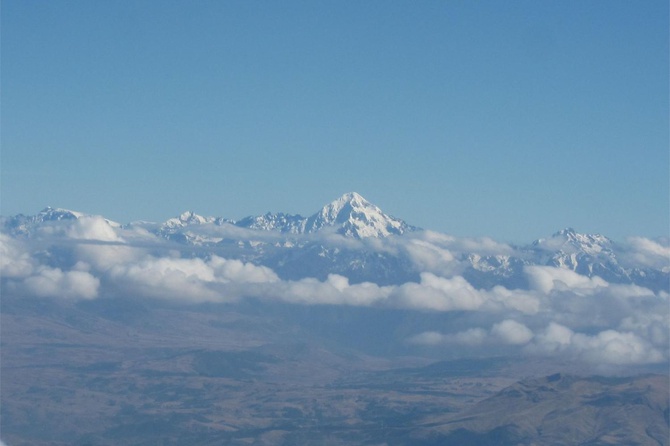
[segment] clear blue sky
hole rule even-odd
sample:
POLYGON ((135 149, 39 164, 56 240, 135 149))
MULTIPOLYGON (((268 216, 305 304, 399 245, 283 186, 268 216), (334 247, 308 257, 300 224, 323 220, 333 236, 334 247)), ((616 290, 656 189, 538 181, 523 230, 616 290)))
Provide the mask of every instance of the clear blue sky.
POLYGON ((203 214, 237 218, 274 210, 308 215, 344 192, 357 191, 387 212, 416 225, 460 236, 491 236, 502 241, 525 242, 570 225, 583 232, 599 232, 619 240, 628 235, 667 236, 669 223, 668 80, 668 1, 363 1, 55 1, 2 0, 2 92, 1 215, 33 214, 48 205, 95 213, 123 222, 139 219, 162 221, 187 209, 203 214))

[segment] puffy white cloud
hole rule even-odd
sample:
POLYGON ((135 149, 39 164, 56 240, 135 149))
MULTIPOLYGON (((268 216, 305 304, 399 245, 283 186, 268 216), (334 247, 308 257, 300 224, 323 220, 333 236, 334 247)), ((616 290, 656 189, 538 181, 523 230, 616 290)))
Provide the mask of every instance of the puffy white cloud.
POLYGON ((290 303, 311 304, 325 304, 342 305, 369 306, 386 299, 392 287, 381 287, 376 284, 369 282, 351 285, 346 277, 334 274, 330 274, 324 282, 311 278, 302 279, 297 281, 283 281, 270 284, 260 287, 249 287, 247 291, 251 296, 282 300, 290 303))
MULTIPOLYGON (((655 293, 645 288, 634 285, 610 284, 605 282, 605 285, 589 283, 585 278, 581 283, 587 285, 580 288, 566 288, 562 285, 553 289, 548 293, 534 292, 541 304, 536 320, 541 323, 543 319, 545 324, 553 321, 570 327, 577 330, 588 330, 612 328, 618 327, 624 319, 633 317, 637 318, 643 315, 656 314, 667 317, 670 309, 668 296, 665 292, 655 293)), ((647 320, 645 316, 638 320, 647 320)))
POLYGON ((4 278, 16 278, 29 276, 34 269, 34 262, 26 248, 22 243, 17 240, 12 238, 5 234, 0 233, 0 275, 4 278))
POLYGON ((592 335, 575 332, 569 328, 556 323, 551 323, 545 330, 534 338, 533 343, 529 344, 525 351, 531 354, 549 354, 553 355, 560 354, 570 358, 578 359, 590 363, 619 365, 656 363, 667 361, 667 351, 665 355, 648 341, 631 332, 625 332, 609 329, 592 335))
POLYGON ((619 364, 629 364, 652 363, 662 362, 664 359, 662 353, 655 349, 646 341, 633 333, 627 332, 621 332, 614 330, 605 330, 593 336, 577 333, 573 337, 572 342, 574 349, 579 352, 581 357, 589 362, 619 364))
POLYGON ((642 237, 632 237, 627 240, 627 251, 623 253, 622 261, 630 265, 640 265, 654 268, 666 272, 670 271, 670 246, 666 240, 664 244, 661 242, 642 237))
POLYGON ((237 299, 239 293, 233 288, 228 290, 220 284, 235 283, 239 284, 252 283, 275 282, 280 279, 268 268, 254 265, 235 260, 229 260, 214 256, 209 260, 194 258, 187 259, 179 258, 146 256, 141 260, 133 263, 116 265, 109 269, 107 276, 119 290, 125 293, 158 298, 181 299, 193 301, 223 301, 237 299))
POLYGON ((390 238, 382 243, 387 246, 394 246, 411 260, 418 271, 429 272, 445 277, 459 275, 471 265, 467 259, 468 255, 485 256, 508 256, 514 254, 514 248, 508 245, 499 243, 490 238, 456 238, 448 235, 426 230, 408 234, 400 238, 390 238))
POLYGON ((214 281, 212 270, 201 259, 186 259, 154 258, 148 257, 138 262, 126 264, 119 264, 110 268, 108 276, 112 283, 118 290, 127 295, 136 295, 156 298, 179 299, 198 301, 206 301, 219 300, 219 294, 206 285, 214 281))
POLYGON ((40 264, 31 254, 27 245, 18 240, 12 238, 5 234, 0 233, 0 275, 6 290, 14 290, 20 293, 42 297, 51 297, 73 299, 89 299, 97 297, 100 284, 99 279, 87 272, 87 265, 82 262, 77 264, 74 270, 68 271, 40 264))
POLYGON ((670 344, 670 318, 668 317, 667 304, 656 311, 631 311, 629 316, 622 319, 618 329, 635 333, 647 340, 653 345, 659 349, 667 351, 670 344))
POLYGON ((555 290, 570 290, 578 294, 583 290, 592 290, 598 287, 604 287, 609 286, 607 282, 599 277, 595 276, 590 278, 579 274, 571 270, 547 266, 526 266, 524 270, 528 278, 531 288, 544 293, 549 293, 555 290))
POLYGON ((68 227, 67 236, 80 242, 75 244, 75 250, 78 258, 91 264, 98 269, 103 270, 119 264, 132 262, 137 260, 145 254, 144 250, 130 245, 117 233, 118 228, 114 227, 106 220, 101 217, 92 216, 79 218, 68 227))
POLYGON ((482 311, 498 313, 511 311, 526 314, 534 314, 540 310, 541 300, 536 293, 520 290, 509 290, 501 286, 497 286, 490 290, 481 290, 474 288, 463 276, 443 277, 426 272, 421 274, 419 283, 408 283, 395 287, 391 290, 387 304, 402 308, 409 308, 423 310, 446 311, 482 311))
POLYGON ((548 353, 557 352, 562 351, 570 345, 574 332, 567 327, 557 323, 551 322, 544 331, 536 336, 537 341, 533 349, 538 349, 548 353))
POLYGON ((502 343, 516 345, 525 344, 533 338, 533 333, 529 328, 522 324, 513 320, 508 319, 494 325, 491 329, 491 335, 496 338, 500 339, 502 343))
POLYGON ((409 338, 407 342, 414 344, 432 346, 450 344, 454 344, 470 346, 476 346, 485 343, 488 339, 489 335, 487 331, 481 328, 472 328, 452 334, 445 334, 433 331, 424 332, 409 338))
POLYGON ((479 292, 461 276, 457 276, 450 278, 439 277, 434 274, 426 272, 421 274, 420 283, 406 283, 394 289, 390 296, 391 302, 398 307, 440 311, 473 310, 479 309, 485 302, 485 297, 479 292))
POLYGON ((415 239, 411 239, 403 244, 402 247, 414 264, 418 270, 445 275, 450 275, 462 269, 461 263, 457 261, 453 254, 448 250, 426 241, 415 239))
POLYGON ((577 332, 566 326, 553 322, 549 323, 544 330, 535 333, 524 324, 510 319, 493 324, 489 331, 476 327, 453 333, 444 333, 429 331, 412 336, 407 341, 412 344, 431 346, 440 346, 459 345, 468 347, 505 345, 521 349, 527 356, 548 356, 598 365, 635 365, 660 363, 668 360, 667 342, 665 338, 659 340, 667 347, 658 347, 644 337, 630 331, 610 329, 591 334, 577 332))
POLYGON ((121 238, 117 234, 114 227, 108 221, 101 217, 97 216, 84 216, 72 222, 67 229, 66 233, 69 238, 76 239, 104 241, 121 241, 121 238))
POLYGON ((24 292, 41 297, 59 297, 71 299, 91 299, 97 297, 100 284, 99 279, 84 271, 63 271, 58 268, 51 268, 44 266, 39 266, 34 273, 34 274, 24 279, 21 286, 24 292))
MULTIPOLYGON (((666 360, 669 343, 669 294, 663 291, 656 293, 640 286, 612 284, 598 277, 589 278, 566 269, 546 266, 528 266, 524 270, 531 288, 515 291, 501 286, 478 290, 461 275, 469 263, 462 253, 475 251, 481 255, 507 255, 513 249, 489 239, 460 239, 424 230, 401 238, 353 240, 334 233, 311 234, 301 241, 307 243, 328 240, 328 245, 343 249, 406 254, 421 273, 419 282, 384 287, 373 283, 351 283, 343 275, 331 274, 325 279, 282 280, 269 268, 217 256, 190 258, 199 248, 190 248, 187 254, 175 250, 181 247, 156 237, 141 226, 118 227, 99 217, 83 217, 78 220, 48 224, 36 240, 22 240, 0 233, 0 266, 3 290, 34 296, 90 299, 100 295, 120 295, 221 302, 250 297, 306 305, 376 306, 434 312, 458 312, 458 326, 451 334, 427 330, 408 339, 411 344, 464 346, 470 349, 522 350, 529 355, 554 355, 587 362, 611 364, 644 364, 666 360)), ((667 263, 668 249, 663 243, 635 237, 627 254, 629 261, 658 266, 667 263)), ((228 225, 203 225, 193 230, 209 237, 213 235, 252 238, 273 243, 281 239, 277 233, 261 233, 228 225)))
POLYGON ((481 255, 510 255, 514 253, 514 248, 506 244, 498 242, 488 237, 474 238, 459 238, 428 230, 424 230, 408 235, 407 240, 415 239, 424 241, 432 245, 446 249, 452 252, 463 253, 475 253, 481 255))
POLYGON ((523 324, 510 319, 506 319, 502 321, 494 324, 489 331, 478 327, 468 329, 454 333, 441 333, 433 331, 424 332, 409 338, 408 342, 413 344, 428 345, 432 346, 452 344, 469 346, 505 344, 510 345, 525 345, 534 337, 533 332, 523 324))
POLYGON ((501 311, 508 310, 517 311, 523 314, 535 314, 540 311, 542 303, 542 296, 535 292, 522 290, 510 290, 501 286, 497 286, 488 291, 479 291, 487 298, 487 303, 486 307, 491 311, 501 311))
POLYGON ((206 264, 212 269, 213 276, 219 281, 233 281, 243 283, 256 283, 275 282, 279 281, 278 276, 269 268, 262 266, 257 266, 250 263, 245 263, 239 260, 232 259, 225 259, 217 256, 213 256, 206 264))

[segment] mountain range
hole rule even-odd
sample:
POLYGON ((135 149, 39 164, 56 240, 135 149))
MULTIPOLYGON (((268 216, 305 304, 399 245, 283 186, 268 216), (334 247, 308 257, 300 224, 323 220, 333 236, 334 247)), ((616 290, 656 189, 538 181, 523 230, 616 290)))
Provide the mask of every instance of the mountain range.
POLYGON ((668 357, 669 241, 636 237, 618 243, 600 234, 583 234, 569 228, 524 245, 511 245, 488 238, 460 238, 416 227, 386 213, 357 194, 349 192, 308 217, 277 212, 235 220, 186 212, 164 222, 140 221, 122 224, 99 216, 51 207, 31 216, 19 215, 0 218, 1 439, 13 445, 117 444, 402 445, 637 444, 668 445, 668 357))
MULTIPOLYGON (((144 230, 156 237, 178 244, 183 249, 193 249, 193 255, 202 256, 213 254, 269 267, 284 279, 318 278, 323 280, 330 274, 344 275, 353 283, 369 282, 385 285, 417 281, 425 265, 417 261, 416 248, 433 247, 433 255, 440 255, 448 250, 451 273, 459 273, 477 288, 489 289, 499 284, 512 289, 529 287, 525 271, 528 266, 549 266, 572 271, 588 278, 599 277, 611 283, 634 284, 656 291, 669 289, 670 267, 662 252, 654 264, 640 262, 627 244, 619 244, 601 234, 582 234, 571 228, 562 229, 548 237, 520 246, 500 244, 489 239, 458 239, 418 228, 387 214, 356 192, 343 195, 308 217, 283 213, 268 213, 236 220, 220 217, 207 217, 188 211, 161 223, 139 221, 126 224, 105 220, 113 230, 144 230)), ((42 227, 83 218, 85 213, 49 207, 32 216, 20 215, 2 218, 3 231, 17 237, 29 237, 42 227)))

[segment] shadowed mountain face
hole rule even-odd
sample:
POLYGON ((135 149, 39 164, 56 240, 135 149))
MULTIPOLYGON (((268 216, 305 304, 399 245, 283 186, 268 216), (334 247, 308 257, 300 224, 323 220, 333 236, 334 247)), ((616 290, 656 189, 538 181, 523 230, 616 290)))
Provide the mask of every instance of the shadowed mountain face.
POLYGON ((455 415, 434 417, 415 432, 418 438, 428 439, 438 435, 446 444, 475 445, 515 445, 519 444, 586 445, 667 445, 669 441, 668 422, 668 377, 657 375, 642 376, 634 378, 612 378, 596 377, 582 378, 568 375, 556 374, 545 378, 525 380, 515 384, 455 415))

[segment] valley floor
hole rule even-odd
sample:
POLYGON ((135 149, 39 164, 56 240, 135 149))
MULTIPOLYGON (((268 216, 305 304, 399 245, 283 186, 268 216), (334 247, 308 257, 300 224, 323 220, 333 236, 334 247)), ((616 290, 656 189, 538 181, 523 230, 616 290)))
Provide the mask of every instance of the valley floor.
POLYGON ((668 444, 668 376, 654 375, 612 379, 580 378, 564 375, 520 381, 520 367, 503 358, 437 360, 419 356, 369 354, 304 329, 300 325, 276 314, 228 307, 214 311, 210 308, 151 307, 128 303, 57 303, 50 300, 5 298, 2 309, 1 437, 9 445, 163 445, 254 444, 259 445, 320 444, 389 444, 668 444), (572 429, 560 428, 571 422, 572 429))

